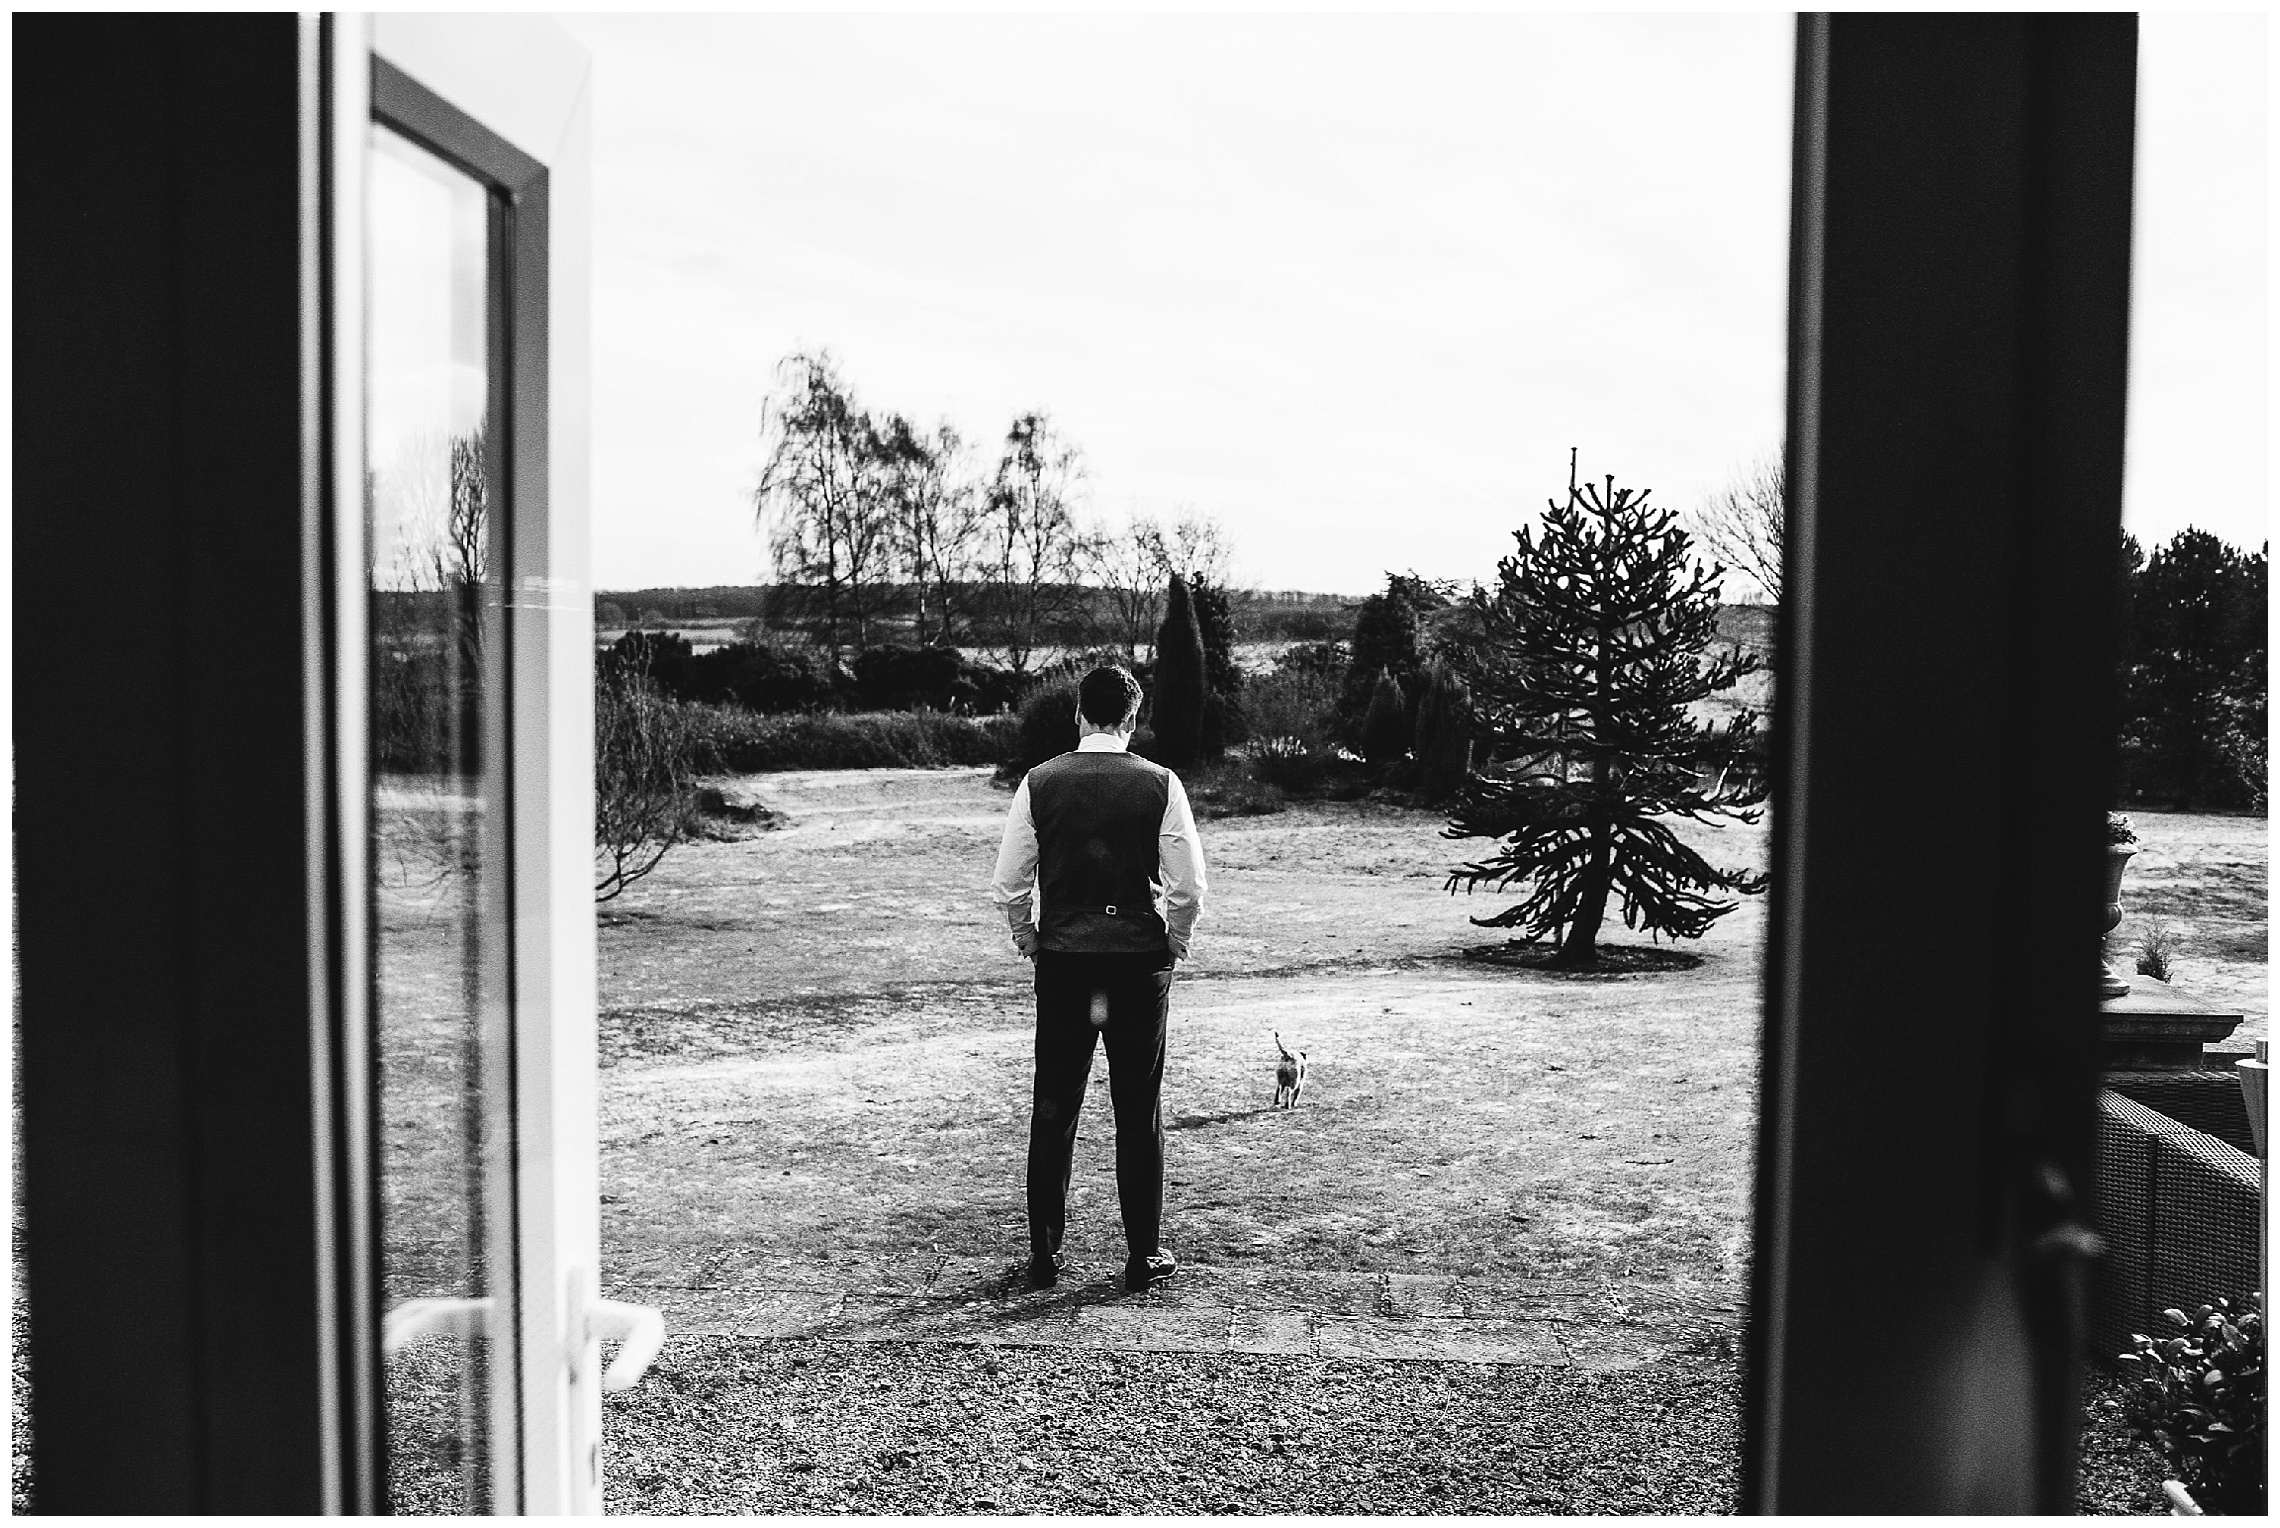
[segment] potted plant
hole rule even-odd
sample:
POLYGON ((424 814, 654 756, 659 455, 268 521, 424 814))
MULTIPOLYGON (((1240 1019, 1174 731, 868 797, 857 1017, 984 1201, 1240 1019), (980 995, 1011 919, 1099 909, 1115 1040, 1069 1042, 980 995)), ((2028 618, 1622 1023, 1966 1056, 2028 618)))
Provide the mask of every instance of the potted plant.
POLYGON ((2161 1313, 2177 1334, 2158 1341, 2142 1334, 2133 1336, 2133 1351, 2120 1357, 2128 1387, 2127 1411, 2133 1431, 2154 1444, 2177 1477, 2163 1483, 2175 1515, 2263 1515, 2265 1508, 2265 1349, 2260 1297, 2250 1294, 2239 1308, 2222 1298, 2189 1316, 2175 1308, 2161 1313))
POLYGON ((2103 942, 2119 923, 2122 913, 2119 895, 2124 868, 2137 851, 2137 839, 2129 819, 2125 814, 2110 811, 2107 815, 2107 870, 2105 915, 2101 940, 2102 966, 2102 995, 2110 998, 2125 995, 2131 990, 2131 982, 2119 972, 2110 956, 2104 955, 2103 942))

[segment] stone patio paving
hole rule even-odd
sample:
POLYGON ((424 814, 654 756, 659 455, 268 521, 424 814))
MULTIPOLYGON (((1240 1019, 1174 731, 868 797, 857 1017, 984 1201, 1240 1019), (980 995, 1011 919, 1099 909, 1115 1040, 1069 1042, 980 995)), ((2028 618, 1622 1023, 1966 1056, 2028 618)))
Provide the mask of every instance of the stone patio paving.
POLYGON ((1612 1370, 1634 1368, 1679 1350, 1738 1342, 1741 1306, 1715 1292, 1639 1282, 1600 1284, 1568 1280, 1485 1282, 1435 1275, 1303 1272, 1264 1274, 1184 1266, 1176 1279, 1142 1296, 1124 1294, 1113 1268, 1070 1270, 1053 1290, 1028 1291, 1016 1266, 937 1257, 885 1267, 873 1278, 838 1284, 789 1265, 728 1286, 612 1288, 610 1297, 659 1306, 673 1335, 728 1335, 1160 1352, 1434 1361, 1612 1370))

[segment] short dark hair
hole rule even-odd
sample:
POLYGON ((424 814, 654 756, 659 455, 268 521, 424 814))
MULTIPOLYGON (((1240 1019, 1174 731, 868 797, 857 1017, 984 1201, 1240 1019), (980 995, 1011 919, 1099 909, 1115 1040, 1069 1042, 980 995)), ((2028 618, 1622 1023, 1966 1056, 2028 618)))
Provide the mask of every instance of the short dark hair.
POLYGON ((1126 668, 1115 664, 1095 668, 1084 676, 1078 691, 1078 709, 1084 718, 1098 727, 1121 728, 1129 724, 1137 714, 1143 695, 1140 683, 1126 668))

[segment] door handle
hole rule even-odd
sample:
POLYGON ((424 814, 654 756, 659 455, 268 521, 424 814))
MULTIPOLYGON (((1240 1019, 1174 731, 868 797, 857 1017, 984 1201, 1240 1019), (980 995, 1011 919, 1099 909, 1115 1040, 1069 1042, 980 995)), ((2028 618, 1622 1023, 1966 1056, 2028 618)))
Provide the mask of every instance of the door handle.
POLYGON ((666 1334, 661 1311, 656 1308, 597 1298, 588 1306, 588 1334, 594 1341, 616 1339, 621 1346, 600 1377, 600 1390, 607 1393, 625 1390, 638 1383, 661 1350, 666 1334))
POLYGON ((429 1297, 410 1300, 386 1313, 380 1351, 390 1357, 416 1337, 433 1334, 455 1335, 464 1338, 486 1333, 493 1307, 491 1297, 429 1297))

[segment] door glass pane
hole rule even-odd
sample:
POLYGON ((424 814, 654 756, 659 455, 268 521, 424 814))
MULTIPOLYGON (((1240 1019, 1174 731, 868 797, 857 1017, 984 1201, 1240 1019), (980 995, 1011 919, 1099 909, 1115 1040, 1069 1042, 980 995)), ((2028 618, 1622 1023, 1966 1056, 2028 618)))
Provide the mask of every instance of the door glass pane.
MULTIPOLYGON (((484 904, 499 878, 487 844, 486 805, 494 796, 485 740, 489 659, 497 628, 485 446, 493 351, 491 196, 479 183, 389 130, 374 126, 369 169, 369 300, 370 724, 374 788, 375 953, 385 1301, 398 1321, 411 1300, 482 1300, 512 1285, 492 1243, 507 1231, 486 1208, 487 1185, 495 1192, 506 1142, 484 1107, 486 1089, 504 1090, 503 1004, 485 934, 484 904)), ((485 1511, 495 1427, 482 1310, 461 1307, 389 1354, 387 1372, 389 1492, 397 1511, 485 1511)))

